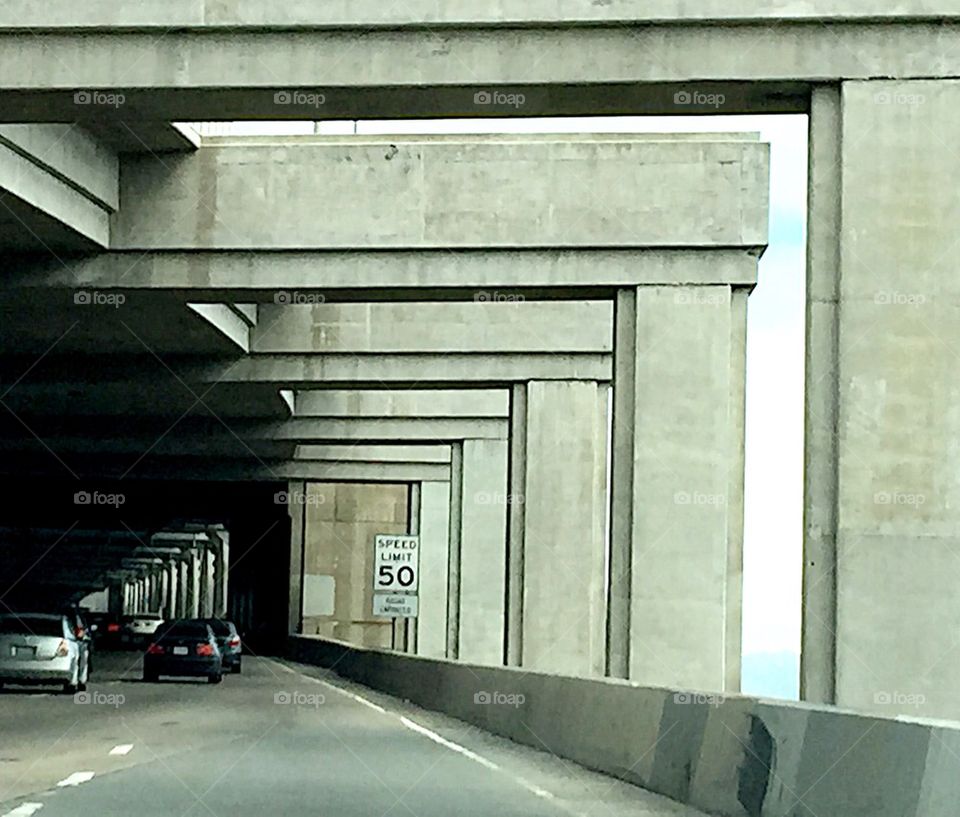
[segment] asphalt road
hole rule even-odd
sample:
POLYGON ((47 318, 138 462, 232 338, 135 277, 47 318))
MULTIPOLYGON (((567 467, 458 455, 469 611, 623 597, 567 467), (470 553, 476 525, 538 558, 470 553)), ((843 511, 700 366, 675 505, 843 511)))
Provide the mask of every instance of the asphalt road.
POLYGON ((703 817, 696 811, 550 756, 490 735, 459 722, 347 682, 315 668, 246 656, 243 675, 226 677, 220 686, 191 681, 141 682, 139 656, 132 653, 100 654, 87 696, 79 699, 54 691, 8 689, 0 692, 0 817, 195 817, 329 816, 334 817, 473 817, 592 815, 599 817, 703 817))

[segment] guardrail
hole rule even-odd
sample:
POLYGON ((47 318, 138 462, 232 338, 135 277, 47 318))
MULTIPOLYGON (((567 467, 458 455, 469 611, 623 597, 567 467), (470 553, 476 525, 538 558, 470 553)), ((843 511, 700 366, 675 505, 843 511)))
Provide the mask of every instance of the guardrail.
POLYGON ((290 636, 288 655, 295 660, 331 669, 343 677, 481 727, 490 732, 573 761, 714 814, 730 817, 955 817, 960 801, 960 724, 923 719, 887 718, 822 706, 713 693, 657 688, 611 679, 583 679, 512 668, 481 666, 360 647, 320 637, 290 636))

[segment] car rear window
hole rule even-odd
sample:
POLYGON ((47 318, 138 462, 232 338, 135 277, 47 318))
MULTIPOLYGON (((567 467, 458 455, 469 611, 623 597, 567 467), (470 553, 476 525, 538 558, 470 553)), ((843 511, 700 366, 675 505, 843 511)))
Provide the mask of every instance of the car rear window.
POLYGON ((232 622, 224 621, 216 619, 213 619, 206 622, 217 636, 227 636, 235 633, 236 629, 232 622))
POLYGON ((62 619, 56 618, 33 616, 2 616, 0 620, 0 634, 8 634, 47 636, 62 637, 64 633, 62 619))
POLYGON ((176 623, 163 633, 163 637, 186 638, 207 638, 209 635, 208 628, 205 624, 193 623, 176 623))

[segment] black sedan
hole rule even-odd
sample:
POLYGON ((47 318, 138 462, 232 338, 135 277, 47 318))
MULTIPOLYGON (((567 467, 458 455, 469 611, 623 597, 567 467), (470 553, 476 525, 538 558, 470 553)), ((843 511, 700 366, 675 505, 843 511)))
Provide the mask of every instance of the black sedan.
POLYGON ((210 683, 220 683, 223 672, 222 656, 213 631, 205 621, 189 619, 176 621, 161 628, 145 653, 143 676, 145 681, 155 682, 162 676, 181 676, 206 677, 210 683))
POLYGON ((224 671, 235 673, 241 673, 242 646, 240 635, 234 623, 217 618, 203 619, 212 629, 216 638, 221 654, 224 671))

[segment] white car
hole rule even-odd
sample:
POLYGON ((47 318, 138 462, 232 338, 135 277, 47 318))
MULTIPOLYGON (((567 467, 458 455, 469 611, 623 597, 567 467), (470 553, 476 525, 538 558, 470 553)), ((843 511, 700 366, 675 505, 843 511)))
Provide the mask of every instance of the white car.
POLYGON ((163 622, 163 617, 158 614, 142 613, 124 616, 121 622, 121 643, 134 647, 142 647, 150 642, 163 622))
POLYGON ((72 693, 86 689, 89 673, 89 653, 66 616, 57 614, 22 613, 0 615, 0 684, 61 684, 65 692, 72 693))

